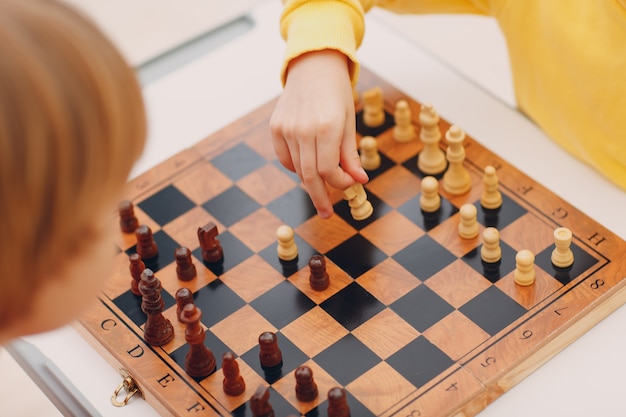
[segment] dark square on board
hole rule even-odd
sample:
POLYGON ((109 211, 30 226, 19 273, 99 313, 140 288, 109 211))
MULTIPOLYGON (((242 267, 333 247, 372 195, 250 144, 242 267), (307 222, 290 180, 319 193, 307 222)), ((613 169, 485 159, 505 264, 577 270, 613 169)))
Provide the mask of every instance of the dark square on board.
POLYGON ((195 207, 195 203, 188 198, 173 185, 169 185, 141 202, 137 204, 144 212, 160 225, 163 226, 195 207))
POLYGON ((480 205, 480 201, 476 201, 475 205, 477 209, 477 221, 486 227, 494 227, 501 230, 528 212, 528 211, 505 194, 502 194, 502 206, 498 209, 485 209, 480 205))
POLYGON ((495 286, 491 286, 459 308, 462 313, 485 331, 492 336, 512 323, 526 313, 526 309, 511 298, 495 286))
POLYGON ((552 251, 556 248, 553 244, 535 256, 535 264, 551 275, 564 285, 570 282, 598 263, 598 260, 585 251, 576 244, 573 241, 570 247, 574 257, 574 262, 569 268, 560 268, 553 265, 551 259, 552 251))
POLYGON ((227 317, 245 305, 245 301, 219 279, 215 279, 203 287, 193 294, 194 299, 194 303, 202 312, 202 322, 205 326, 210 327, 227 317))
POLYGON ((386 306, 364 288, 356 282, 353 282, 320 304, 320 307, 324 310, 349 331, 351 331, 358 327, 383 310, 386 306))
POLYGON ((389 307, 408 323, 420 332, 423 332, 452 312, 454 308, 432 290, 425 285, 419 285, 396 301, 389 307))
POLYGON ((391 366, 409 381, 417 388, 419 388, 454 364, 453 360, 423 336, 420 336, 401 349, 386 360, 391 366))
POLYGON ((257 298, 250 302, 251 306, 274 326, 279 329, 293 321, 313 308, 316 304, 289 281, 285 280, 271 289, 267 291, 257 298))
POLYGON ((356 234, 331 250, 326 255, 328 258, 346 272, 350 276, 355 279, 380 263, 388 256, 372 243, 360 234, 356 234))
POLYGON ((424 281, 431 277, 458 258, 428 235, 425 235, 420 238, 393 256, 394 259, 419 279, 424 281))
POLYGON ((345 336, 314 357, 313 360, 330 374, 340 384, 345 386, 382 361, 381 359, 364 344, 356 338, 353 334, 350 333, 345 336))
POLYGON ((233 186, 203 204, 202 207, 211 215, 227 227, 231 226, 238 221, 251 214, 261 206, 236 186, 233 186))
POLYGON ((310 218, 317 214, 317 212, 305 190, 298 186, 283 195, 270 203, 265 207, 269 210, 284 223, 294 228, 303 223, 310 218))
POLYGON ((263 157, 249 147, 244 143, 239 143, 230 149, 213 158, 210 162, 219 169, 224 174, 234 181, 236 181, 240 179, 264 165, 266 162, 263 157))

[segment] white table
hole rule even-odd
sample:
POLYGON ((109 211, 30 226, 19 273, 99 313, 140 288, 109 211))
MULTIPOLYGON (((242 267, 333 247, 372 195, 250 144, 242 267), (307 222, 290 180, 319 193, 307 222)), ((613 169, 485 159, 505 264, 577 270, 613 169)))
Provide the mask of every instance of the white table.
MULTIPOLYGON (((433 103, 443 117, 459 125, 493 151, 625 239, 626 223, 623 219, 622 207, 626 207, 626 194, 559 149, 531 123, 507 104, 507 91, 500 95, 463 75, 463 68, 454 68, 406 37, 411 35, 410 30, 404 30, 404 37, 389 25, 393 18, 372 12, 368 17, 367 35, 359 55, 364 65, 418 100, 433 103), (553 176, 555 164, 568 174, 566 178, 553 176)), ((149 116, 149 139, 146 151, 132 173, 137 175, 252 110, 280 93, 278 74, 284 47, 278 32, 279 1, 270 0, 259 3, 248 15, 254 24, 250 31, 145 87, 149 116)), ((624 416, 623 394, 626 390, 621 378, 626 372, 626 336, 622 324, 626 322, 626 308, 622 307, 483 411, 481 417, 509 416, 624 416)), ((61 369, 103 416, 149 416, 157 414, 143 401, 134 399, 126 408, 114 408, 108 400, 120 380, 118 374, 69 326, 53 332, 26 338, 44 352, 61 369)))

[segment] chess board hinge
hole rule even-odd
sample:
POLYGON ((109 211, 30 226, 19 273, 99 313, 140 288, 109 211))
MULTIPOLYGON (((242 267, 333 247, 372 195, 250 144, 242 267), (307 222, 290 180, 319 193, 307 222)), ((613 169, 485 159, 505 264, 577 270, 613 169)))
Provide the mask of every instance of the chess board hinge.
POLYGON ((111 397, 111 402, 114 406, 118 407, 122 407, 126 406, 132 397, 136 395, 143 397, 143 393, 137 384, 134 378, 125 370, 121 368, 119 372, 123 379, 121 383, 117 387, 111 397), (126 394, 122 401, 118 400, 119 395, 122 390, 124 390, 126 394))

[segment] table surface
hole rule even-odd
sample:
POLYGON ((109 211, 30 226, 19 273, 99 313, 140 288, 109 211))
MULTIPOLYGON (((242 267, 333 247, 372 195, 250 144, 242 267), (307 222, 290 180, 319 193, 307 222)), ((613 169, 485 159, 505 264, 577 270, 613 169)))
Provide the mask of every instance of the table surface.
MULTIPOLYGON (((560 149, 526 118, 515 110, 505 52, 492 23, 478 22, 474 17, 397 17, 374 10, 367 16, 367 31, 359 56, 364 65, 419 101, 432 103, 443 117, 461 126, 471 136, 626 240, 626 227, 621 208, 626 206, 626 194, 560 149), (457 52, 468 49, 489 55, 482 62, 457 52), (461 31, 455 36, 449 35, 456 27, 461 31), (448 32, 446 40, 436 36, 448 32), (554 172, 567 173, 557 177, 554 172)), ((247 32, 238 34, 223 45, 144 86, 149 120, 148 147, 130 175, 135 176, 191 145, 278 95, 281 89, 278 77, 284 46, 277 27, 281 3, 274 0, 257 2, 247 16, 254 23, 247 32)), ((622 397, 624 390, 622 375, 626 374, 626 334, 621 326, 626 320, 626 307, 621 307, 480 413, 480 417, 511 416, 599 415, 606 416, 623 415, 622 397)), ((124 408, 114 408, 108 400, 121 379, 115 370, 69 325, 55 331, 25 338, 44 352, 65 374, 103 416, 147 416, 158 415, 145 401, 133 400, 124 408)))

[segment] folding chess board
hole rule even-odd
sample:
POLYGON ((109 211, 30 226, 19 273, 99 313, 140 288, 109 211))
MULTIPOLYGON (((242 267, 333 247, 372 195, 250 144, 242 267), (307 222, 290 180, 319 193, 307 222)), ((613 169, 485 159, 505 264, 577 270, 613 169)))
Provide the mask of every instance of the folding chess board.
MULTIPOLYGON (((385 98, 386 122, 375 130, 362 125, 361 104, 357 104, 357 134, 376 136, 383 161, 365 188, 375 213, 364 221, 354 221, 340 191, 332 191, 336 213, 329 221, 318 217, 297 177, 283 168, 276 159, 270 143, 268 121, 275 104, 274 100, 129 183, 127 197, 133 201, 139 222, 151 228, 159 248, 159 258, 147 264, 161 281, 166 315, 175 326, 175 340, 159 348, 144 343, 142 331, 146 318, 140 307, 141 299, 130 292, 129 254, 135 252, 136 236, 119 232, 115 271, 96 304, 80 321, 85 335, 112 364, 130 374, 146 399, 163 415, 251 416, 247 402, 259 385, 268 386, 275 415, 326 416, 328 390, 335 386, 345 387, 353 416, 417 416, 474 415, 625 301, 626 243, 468 136, 465 141, 466 161, 473 185, 466 195, 452 196, 441 189, 442 205, 435 215, 423 215, 419 203, 422 175, 415 164, 422 142, 397 143, 392 137, 394 103, 401 98, 409 101, 417 131, 420 104, 364 69, 358 90, 381 86, 385 98), (217 357, 217 372, 201 380, 187 376, 183 367, 187 347, 182 324, 177 321, 174 295, 180 287, 189 287, 203 316, 207 345, 217 357), (494 267, 480 260, 481 238, 462 239, 458 237, 459 209, 465 202, 476 205, 481 230, 491 225, 501 232, 502 261, 494 267), (203 264, 196 229, 210 221, 217 223, 225 258, 221 264, 203 264), (281 373, 266 375, 259 363, 258 336, 265 331, 276 332, 283 357, 281 373), (221 356, 227 351, 234 352, 247 387, 245 394, 231 398, 222 391, 221 356), (573 231, 574 264, 568 269, 555 268, 550 261, 554 229, 563 225, 573 231), (488 164, 496 167, 504 202, 500 210, 485 210, 479 205, 483 170, 488 164), (315 401, 303 403, 296 400, 294 370, 303 363, 311 368, 320 393, 315 401), (514 283, 515 253, 525 248, 536 255, 536 283, 524 288, 514 283), (277 256, 276 229, 283 224, 293 227, 300 256, 293 262, 280 262, 277 256), (310 288, 308 261, 315 254, 325 255, 331 287, 318 293, 310 288), (199 275, 189 283, 177 280, 173 252, 183 245, 190 249, 199 275)), ((442 119, 440 127, 444 133, 450 124, 442 119)))

